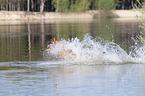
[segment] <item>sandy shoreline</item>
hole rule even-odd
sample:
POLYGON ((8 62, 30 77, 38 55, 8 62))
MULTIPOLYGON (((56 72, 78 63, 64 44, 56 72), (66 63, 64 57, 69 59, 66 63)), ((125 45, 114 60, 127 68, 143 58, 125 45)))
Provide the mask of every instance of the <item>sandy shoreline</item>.
MULTIPOLYGON (((6 11, 0 11, 0 20, 38 20, 45 19, 43 20, 56 19, 94 19, 99 18, 101 17, 100 12, 96 11, 90 11, 82 13, 64 13, 48 12, 41 13, 39 12, 31 12, 29 13, 21 11, 10 11, 12 12, 6 11)), ((112 13, 107 13, 107 17, 112 18, 135 18, 137 14, 139 17, 141 14, 141 12, 137 10, 114 10, 112 11, 110 12, 112 13)), ((104 13, 103 14, 104 16, 104 13)))

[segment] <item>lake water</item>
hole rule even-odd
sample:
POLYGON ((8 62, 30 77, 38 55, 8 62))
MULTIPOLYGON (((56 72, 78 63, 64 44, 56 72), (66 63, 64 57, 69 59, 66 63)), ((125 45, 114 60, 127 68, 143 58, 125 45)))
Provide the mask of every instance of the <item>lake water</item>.
POLYGON ((145 48, 139 40, 135 43, 136 36, 141 33, 138 27, 138 23, 136 20, 120 19, 116 19, 98 20, 94 19, 88 20, 79 20, 60 20, 38 21, 1 21, 0 26, 0 86, 0 96, 66 96, 130 96, 145 96, 145 84, 144 79, 145 81, 145 48), (47 42, 49 34, 56 34, 62 43, 60 43, 54 47, 52 52, 45 52, 47 42), (58 58, 53 51, 58 52, 61 48, 72 50, 72 51, 75 56, 66 56, 62 58, 58 58), (102 54, 103 51, 106 54, 102 54))

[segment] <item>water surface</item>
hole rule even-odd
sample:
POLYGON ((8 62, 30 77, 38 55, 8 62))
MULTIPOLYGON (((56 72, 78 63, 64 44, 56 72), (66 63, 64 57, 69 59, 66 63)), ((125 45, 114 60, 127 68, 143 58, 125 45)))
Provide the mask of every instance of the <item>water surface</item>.
MULTIPOLYGON (((110 19, 108 20, 65 20, 33 21, 29 22, 25 21, 1 21, 0 28, 0 85, 1 83, 0 91, 0 95, 15 96, 87 96, 91 94, 93 96, 99 95, 100 96, 144 96, 145 85, 144 80, 145 74, 144 70, 145 66, 144 56, 144 46, 140 43, 135 43, 133 39, 136 35, 140 33, 137 21, 133 20, 126 20, 110 19), (51 33, 56 34, 58 38, 65 42, 66 46, 65 48, 70 48, 78 56, 72 59, 64 58, 57 58, 53 55, 49 53, 44 51, 46 48, 46 44, 48 40, 48 35, 51 33), (102 56, 100 54, 105 51, 107 53, 102 56)), ((54 50, 58 51, 60 47, 56 47, 54 50)))

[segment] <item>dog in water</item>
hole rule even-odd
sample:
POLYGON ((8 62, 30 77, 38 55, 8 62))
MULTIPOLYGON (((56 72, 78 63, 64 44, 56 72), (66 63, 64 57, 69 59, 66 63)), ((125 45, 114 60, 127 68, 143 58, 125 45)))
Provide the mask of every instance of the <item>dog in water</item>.
MULTIPOLYGON (((50 52, 48 51, 53 51, 53 55, 54 53, 57 57, 62 58, 66 56, 67 56, 72 53, 72 50, 67 49, 69 50, 64 49, 58 50, 60 51, 54 52, 51 48, 51 46, 54 46, 60 42, 60 41, 56 36, 55 34, 51 35, 50 33, 49 40, 47 43, 47 49, 44 51, 50 52)), ((73 56, 75 56, 74 53, 73 56)))
MULTIPOLYGON (((76 54, 73 53, 71 49, 67 49, 61 48, 60 50, 54 51, 55 50, 51 49, 51 46, 56 46, 56 44, 61 43, 63 42, 60 42, 60 41, 56 36, 55 34, 49 36, 49 41, 47 43, 47 49, 45 51, 49 52, 49 51, 56 55, 56 56, 60 58, 64 58, 65 56, 72 57, 76 57, 76 54)), ((102 56, 106 54, 106 52, 101 52, 103 53, 99 55, 102 56)))
POLYGON ((50 51, 52 49, 50 47, 53 45, 57 44, 60 40, 57 38, 55 34, 51 35, 50 33, 49 37, 49 41, 47 43, 47 49, 44 51, 50 51))

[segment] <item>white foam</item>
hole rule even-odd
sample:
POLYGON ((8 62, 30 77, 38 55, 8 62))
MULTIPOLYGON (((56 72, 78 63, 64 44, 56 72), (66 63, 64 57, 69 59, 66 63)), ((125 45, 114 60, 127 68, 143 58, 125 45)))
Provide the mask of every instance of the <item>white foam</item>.
POLYGON ((133 62, 141 63, 145 63, 145 46, 144 46, 137 48, 134 50, 133 57, 133 59, 134 57, 133 62))
POLYGON ((145 56, 145 47, 141 48, 137 50, 136 51, 136 55, 139 55, 137 56, 132 56, 127 54, 120 46, 115 43, 106 41, 98 37, 97 36, 94 40, 89 34, 86 34, 83 39, 84 40, 81 40, 77 38, 72 38, 71 40, 65 41, 67 40, 62 40, 57 44, 51 47, 52 50, 49 53, 48 51, 49 55, 48 57, 53 55, 54 56, 58 59, 57 55, 59 54, 61 50, 71 50, 70 54, 67 55, 60 58, 59 59, 59 60, 65 62, 63 63, 67 63, 90 64, 117 64, 131 62, 141 61, 145 62, 145 60, 143 59, 145 56), (105 54, 102 53, 105 52, 105 54))

